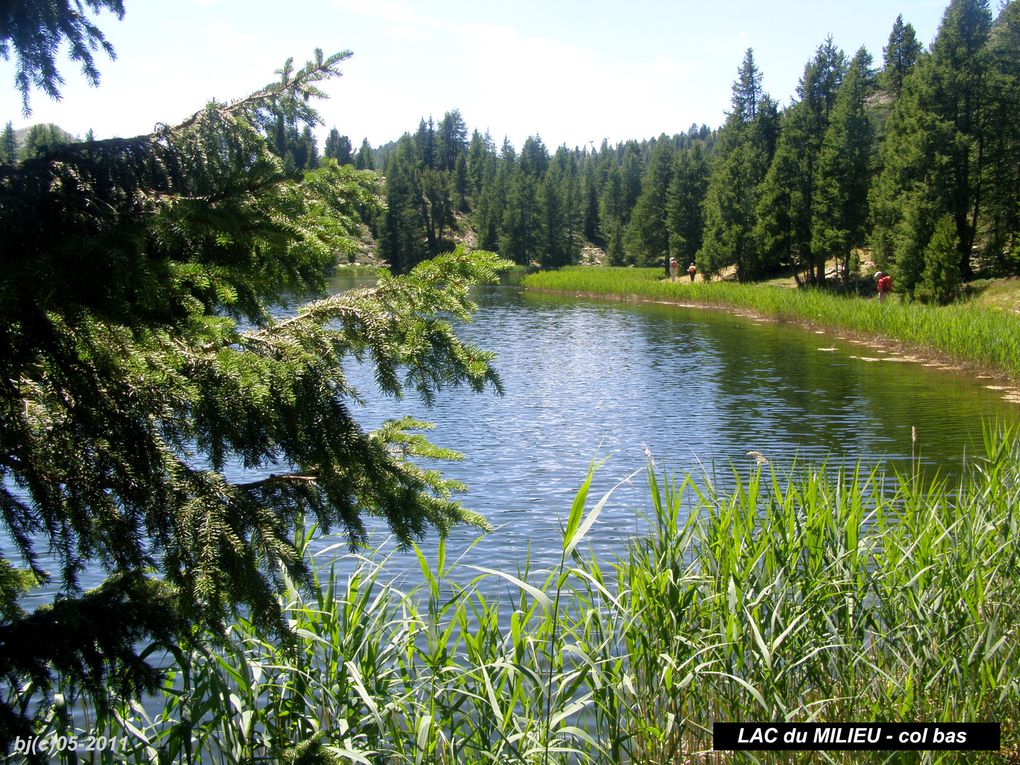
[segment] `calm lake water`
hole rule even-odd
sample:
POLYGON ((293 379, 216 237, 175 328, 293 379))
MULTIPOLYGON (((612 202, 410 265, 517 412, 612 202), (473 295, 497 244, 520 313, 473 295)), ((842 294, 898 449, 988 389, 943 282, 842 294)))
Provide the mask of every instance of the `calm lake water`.
MULTIPOLYGON (((463 528, 451 535, 447 554, 452 560, 470 547, 465 561, 515 573, 530 559, 532 570, 552 567, 558 560, 563 526, 573 498, 593 460, 605 460, 596 477, 588 506, 620 480, 640 470, 631 483, 618 488, 588 538, 593 551, 608 563, 643 526, 650 509, 643 469, 650 452, 660 474, 714 474, 724 484, 735 469, 744 475, 754 468, 748 450, 760 451, 783 469, 795 460, 832 465, 909 466, 912 426, 917 429, 921 459, 927 469, 957 474, 967 453, 980 442, 982 423, 1019 417, 1020 408, 972 377, 926 368, 919 364, 879 360, 891 354, 795 327, 756 322, 719 311, 576 300, 495 287, 478 290, 476 320, 459 328, 460 336, 496 354, 505 396, 454 389, 443 392, 430 410, 411 397, 401 401, 378 396, 370 369, 354 367, 348 371, 368 403, 358 417, 369 428, 389 418, 410 415, 436 423, 430 439, 464 454, 464 461, 442 465, 442 472, 469 485, 463 504, 485 515, 497 529, 479 540, 477 529, 463 528)), ((394 555, 386 570, 413 585, 418 564, 412 553, 394 555)), ((29 599, 41 604, 53 597, 50 588, 42 588, 29 599)), ((386 548, 385 528, 377 524, 373 541, 386 548)), ((344 541, 339 537, 320 540, 319 549, 344 541)), ((433 537, 422 546, 430 556, 436 544, 433 537)), ((82 584, 94 587, 99 578, 85 576, 82 584)), ((335 290, 356 285, 337 279, 335 290)))
MULTIPOLYGON (((754 467, 747 451, 760 451, 780 467, 799 462, 908 468, 912 454, 911 428, 916 428, 920 458, 926 469, 958 474, 966 455, 980 443, 982 423, 1017 418, 1020 408, 972 377, 889 359, 895 355, 792 326, 757 322, 718 311, 590 301, 526 293, 510 286, 479 289, 476 319, 459 330, 462 337, 495 353, 506 395, 446 390, 430 410, 411 399, 396 401, 375 396, 370 370, 353 368, 350 374, 369 401, 359 419, 370 428, 391 417, 409 414, 436 423, 430 437, 437 444, 463 452, 464 461, 443 466, 444 473, 469 485, 463 504, 484 514, 497 529, 473 546, 465 558, 471 563, 516 572, 530 556, 532 568, 547 568, 558 561, 563 526, 573 498, 592 461, 608 458, 599 470, 588 506, 622 478, 641 470, 629 485, 618 488, 588 539, 596 554, 610 561, 650 514, 644 468, 650 452, 661 474, 714 474, 724 484, 735 468, 744 475, 754 467)), ((478 538, 476 530, 462 529, 451 537, 447 557, 454 557, 478 538)), ((418 568, 413 555, 396 556, 389 564, 396 572, 418 568)))

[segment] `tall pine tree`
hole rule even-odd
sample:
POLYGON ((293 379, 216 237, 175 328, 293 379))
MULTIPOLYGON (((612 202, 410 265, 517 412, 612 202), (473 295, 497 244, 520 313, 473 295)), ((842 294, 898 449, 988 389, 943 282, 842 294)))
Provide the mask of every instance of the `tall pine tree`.
POLYGON ((730 264, 735 264, 738 278, 743 281, 757 277, 762 271, 758 247, 753 235, 757 219, 756 212, 760 184, 772 159, 776 129, 776 106, 762 88, 762 75, 749 48, 745 55, 732 89, 732 109, 718 137, 705 203, 705 227, 704 242, 696 261, 700 272, 708 279, 730 264))
POLYGON ((793 266, 795 273, 805 270, 810 281, 821 284, 825 278, 825 255, 815 251, 812 245, 812 220, 818 176, 817 165, 823 140, 846 67, 845 58, 829 38, 817 50, 815 55, 808 63, 798 86, 799 101, 784 111, 776 152, 762 187, 757 208, 756 238, 761 248, 757 274, 766 273, 780 266, 793 266))
POLYGON ((911 294, 920 276, 919 259, 942 215, 950 215, 956 226, 957 258, 961 279, 969 278, 973 272, 971 260, 981 215, 983 171, 988 107, 983 49, 991 28, 991 16, 986 0, 952 0, 946 11, 930 53, 922 57, 903 83, 903 89, 890 115, 882 150, 882 169, 873 191, 875 222, 873 241, 879 263, 890 262, 901 276, 900 285, 911 294))
POLYGON ((839 89, 822 143, 816 167, 815 194, 812 210, 812 249, 820 261, 835 260, 842 278, 847 282, 851 275, 851 252, 865 244, 869 219, 868 196, 871 178, 874 132, 867 110, 867 104, 874 90, 874 76, 871 68, 872 58, 865 48, 861 48, 855 56, 839 89))
POLYGON ((708 187, 709 165, 702 148, 702 144, 699 140, 691 146, 678 151, 675 155, 671 181, 666 195, 666 222, 669 235, 669 248, 671 256, 676 257, 681 266, 692 263, 702 245, 704 228, 704 202, 708 187))
POLYGON ((666 136, 662 135, 656 142, 649 162, 642 177, 640 193, 636 201, 624 234, 624 246, 636 265, 668 267, 669 251, 669 236, 666 206, 667 194, 672 178, 673 146, 666 136))
POLYGON ((887 45, 883 48, 884 66, 881 75, 881 86, 893 99, 897 98, 902 90, 904 80, 916 64, 923 48, 916 38, 916 33, 912 25, 904 22, 902 15, 898 15, 889 36, 887 45))

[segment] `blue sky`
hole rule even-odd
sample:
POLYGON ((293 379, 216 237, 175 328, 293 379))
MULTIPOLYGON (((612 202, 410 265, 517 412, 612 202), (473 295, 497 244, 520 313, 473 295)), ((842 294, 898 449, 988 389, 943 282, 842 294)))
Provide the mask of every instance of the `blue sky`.
POLYGON ((158 122, 177 123, 212 99, 226 101, 246 95, 275 78, 273 73, 290 56, 302 64, 317 46, 327 53, 352 50, 342 78, 326 86, 331 99, 318 105, 327 129, 334 126, 357 146, 365 137, 375 146, 416 129, 419 119, 458 108, 470 129, 489 130, 498 145, 506 136, 519 148, 527 136, 539 134, 548 147, 642 139, 685 131, 692 123, 720 126, 728 107, 732 82, 745 50, 753 47, 768 92, 782 104, 790 102, 805 63, 829 34, 850 56, 863 44, 879 65, 892 23, 900 12, 926 46, 933 38, 948 0, 797 0, 793 2, 627 0, 623 2, 531 0, 501 4, 484 0, 293 0, 289 3, 254 0, 127 0, 124 20, 105 13, 97 19, 118 52, 116 62, 99 55, 101 87, 90 88, 69 61, 60 68, 66 80, 63 101, 55 103, 36 91, 32 98, 32 117, 22 117, 20 96, 13 87, 13 63, 0 61, 0 121, 18 126, 51 121, 81 136, 91 127, 98 138, 148 133, 158 122))

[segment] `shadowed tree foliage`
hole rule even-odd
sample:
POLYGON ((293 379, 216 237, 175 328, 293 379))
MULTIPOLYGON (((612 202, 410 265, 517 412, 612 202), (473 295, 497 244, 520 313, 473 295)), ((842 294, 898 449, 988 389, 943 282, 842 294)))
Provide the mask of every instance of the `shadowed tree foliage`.
POLYGON ((241 608, 268 634, 288 639, 276 596, 284 575, 306 582, 309 573, 292 546, 293 528, 307 519, 359 545, 367 536, 366 515, 377 516, 404 544, 461 522, 486 524, 454 499, 459 487, 422 461, 455 456, 422 438, 423 423, 403 419, 366 433, 351 415, 361 395, 345 378, 341 363, 353 358, 374 364, 378 388, 388 396, 412 390, 428 402, 448 384, 501 390, 487 354, 456 339, 451 322, 469 317, 468 284, 494 275, 502 264, 493 254, 456 252, 422 265, 406 278, 383 278, 377 287, 313 301, 288 320, 273 320, 267 307, 284 296, 321 288, 324 273, 351 239, 352 202, 342 188, 359 188, 365 205, 374 182, 331 162, 304 182, 286 173, 257 126, 281 108, 304 114, 320 80, 337 75, 344 53, 325 58, 318 51, 315 60, 238 103, 211 105, 179 125, 146 136, 65 146, 16 165, 0 165, 0 518, 11 544, 0 561, 0 743, 27 732, 35 701, 47 694, 54 671, 101 703, 111 693, 135 694, 157 678, 137 653, 138 642, 187 643, 194 627, 217 630, 241 608), (25 614, 17 597, 27 586, 49 578, 60 594, 53 605, 25 614), (83 593, 80 576, 87 570, 108 575, 96 590, 83 593))

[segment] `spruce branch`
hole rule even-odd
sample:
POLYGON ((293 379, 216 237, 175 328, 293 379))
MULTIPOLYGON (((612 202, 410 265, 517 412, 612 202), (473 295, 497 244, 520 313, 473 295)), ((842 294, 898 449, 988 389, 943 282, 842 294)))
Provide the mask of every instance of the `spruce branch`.
MULTIPOLYGON (((211 105, 176 127, 162 127, 150 136, 61 148, 30 161, 0 167, 0 243, 5 267, 0 274, 0 470, 0 520, 33 575, 44 576, 39 539, 56 554, 55 578, 68 602, 88 600, 78 580, 87 566, 115 577, 140 577, 138 597, 160 577, 160 597, 186 636, 217 634, 230 616, 242 609, 268 633, 287 639, 278 597, 284 577, 301 585, 311 579, 290 537, 306 517, 326 533, 341 532, 354 547, 368 540, 367 518, 379 518, 404 545, 460 523, 487 524, 456 501, 464 487, 423 462, 458 458, 425 438, 426 424, 403 419, 366 433, 353 415, 363 396, 347 381, 342 364, 354 358, 374 365, 380 393, 397 397, 411 390, 428 402, 449 385, 503 391, 490 355, 458 339, 454 324, 471 319, 470 284, 494 278, 506 264, 491 253, 458 251, 424 264, 405 277, 381 279, 377 287, 314 301, 292 318, 274 322, 266 306, 289 289, 300 295, 318 284, 361 209, 377 208, 378 183, 369 176, 328 163, 303 181, 286 175, 258 128, 259 116, 284 107, 308 117, 306 102, 346 56, 317 56, 303 69, 284 68, 277 83, 230 106, 211 105), (228 480, 228 467, 252 478, 228 480)), ((133 623, 106 620, 114 666, 134 666, 136 634, 161 635, 155 613, 147 611, 133 623)), ((14 627, 24 621, 16 609, 17 581, 0 566, 0 600, 14 627)), ((0 671, 4 683, 33 672, 35 665, 12 663, 0 671)), ((45 665, 58 649, 40 645, 36 659, 45 665)), ((84 634, 71 653, 92 651, 84 634)))

